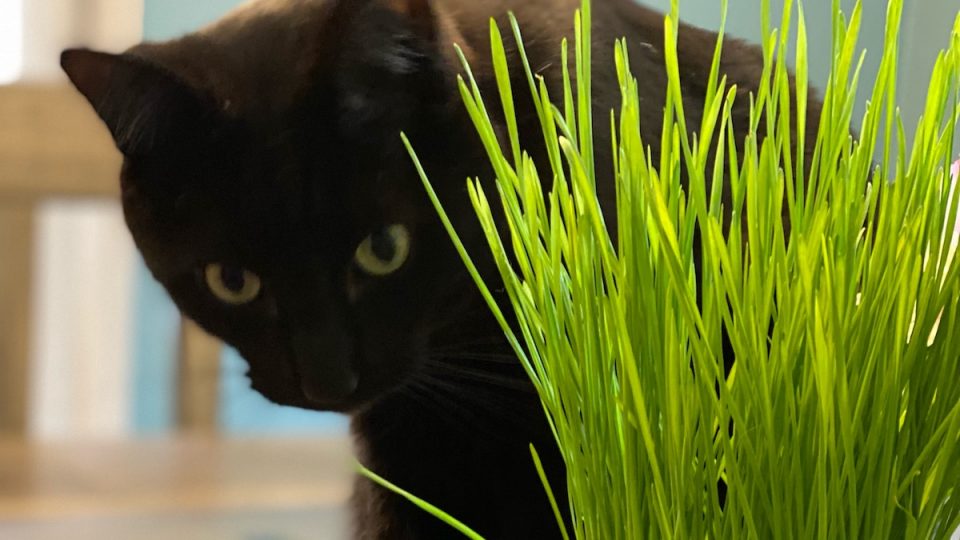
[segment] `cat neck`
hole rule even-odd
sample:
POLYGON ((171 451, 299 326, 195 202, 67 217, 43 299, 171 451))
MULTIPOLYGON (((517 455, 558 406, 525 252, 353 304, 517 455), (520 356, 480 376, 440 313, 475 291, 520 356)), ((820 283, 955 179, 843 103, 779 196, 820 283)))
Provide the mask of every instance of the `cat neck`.
MULTIPOLYGON (((352 417, 351 426, 358 458, 365 466, 399 486, 449 513, 489 538, 556 538, 558 534, 556 523, 530 453, 530 444, 535 445, 560 500, 565 500, 562 462, 535 393, 525 392, 500 402, 493 400, 484 408, 444 400, 436 395, 415 395, 402 392, 384 399, 352 417)), ((358 538, 458 538, 451 528, 396 495, 375 486, 364 478, 357 478, 353 503, 358 538), (382 531, 370 531, 364 528, 391 523, 406 523, 412 529, 407 536, 386 534, 382 531)))

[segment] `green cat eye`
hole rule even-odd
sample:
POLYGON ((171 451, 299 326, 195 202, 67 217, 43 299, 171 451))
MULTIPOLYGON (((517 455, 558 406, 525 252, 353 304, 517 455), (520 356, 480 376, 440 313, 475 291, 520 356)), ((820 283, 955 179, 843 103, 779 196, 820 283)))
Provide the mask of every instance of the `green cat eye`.
POLYGON ((382 277, 396 272, 406 261, 409 255, 410 241, 409 230, 403 225, 395 224, 383 228, 367 237, 357 248, 354 259, 360 269, 371 276, 382 277))
POLYGON ((208 264, 205 269, 204 273, 207 286, 214 296, 224 303, 236 306, 247 304, 256 299, 260 292, 262 285, 260 278, 254 273, 238 267, 219 264, 208 264))

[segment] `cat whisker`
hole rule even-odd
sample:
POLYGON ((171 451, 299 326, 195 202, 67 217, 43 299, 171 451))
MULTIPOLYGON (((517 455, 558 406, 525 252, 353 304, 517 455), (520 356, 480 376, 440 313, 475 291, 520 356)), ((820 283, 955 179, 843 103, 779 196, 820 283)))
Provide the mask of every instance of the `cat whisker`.
POLYGON ((481 375, 452 371, 449 375, 425 372, 419 376, 420 381, 432 392, 439 394, 459 405, 471 405, 471 409, 478 409, 497 414, 497 418, 513 420, 517 425, 523 425, 532 420, 539 420, 539 408, 530 406, 538 401, 534 387, 524 380, 495 374, 491 376, 485 373, 481 375), (450 381, 450 374, 454 374, 460 380, 450 381))
POLYGON ((482 335, 478 336, 474 336, 468 339, 461 339, 454 341, 446 341, 434 342, 431 346, 431 350, 436 351, 454 351, 462 349, 476 350, 477 347, 484 346, 497 346, 497 350, 509 350, 508 346, 504 343, 503 337, 498 335, 482 335))
POLYGON ((446 360, 454 362, 463 361, 469 361, 478 364, 488 363, 520 366, 520 361, 515 354, 511 353, 487 352, 474 352, 467 347, 460 349, 451 347, 447 350, 431 350, 426 356, 432 360, 436 360, 441 361, 446 360))
MULTIPOLYGON (((432 371, 451 376, 466 382, 480 383, 500 389, 523 392, 525 393, 534 391, 533 387, 522 373, 515 375, 499 373, 494 371, 475 368, 427 359, 424 364, 432 371)), ((450 381, 453 385, 456 382, 450 381)))
POLYGON ((465 435, 474 436, 478 433, 489 439, 503 436, 496 425, 488 421, 484 421, 486 415, 482 416, 476 411, 483 410, 475 406, 479 403, 486 403, 483 398, 475 399, 470 399, 470 392, 464 392, 460 389, 446 385, 441 381, 422 378, 410 382, 404 389, 404 395, 418 401, 427 406, 425 412, 465 435))

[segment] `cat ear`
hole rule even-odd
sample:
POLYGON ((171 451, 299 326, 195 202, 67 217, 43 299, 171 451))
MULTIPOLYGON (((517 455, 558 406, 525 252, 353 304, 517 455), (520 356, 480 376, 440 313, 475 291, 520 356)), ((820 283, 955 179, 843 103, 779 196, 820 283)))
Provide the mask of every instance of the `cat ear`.
POLYGON ((209 116, 217 110, 212 103, 169 72, 142 59, 131 55, 117 55, 82 49, 70 49, 61 54, 61 66, 73 84, 88 100, 109 129, 119 150, 126 156, 148 155, 173 143, 187 143, 209 125, 209 116))

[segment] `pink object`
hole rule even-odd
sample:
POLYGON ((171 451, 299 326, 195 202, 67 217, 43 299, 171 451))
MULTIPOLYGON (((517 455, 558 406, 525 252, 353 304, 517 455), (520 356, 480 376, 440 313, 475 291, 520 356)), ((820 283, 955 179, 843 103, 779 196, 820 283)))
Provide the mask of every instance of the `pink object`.
POLYGON ((955 182, 960 178, 960 160, 958 160, 952 165, 951 170, 951 174, 955 182))

